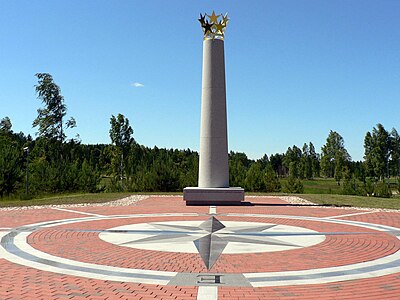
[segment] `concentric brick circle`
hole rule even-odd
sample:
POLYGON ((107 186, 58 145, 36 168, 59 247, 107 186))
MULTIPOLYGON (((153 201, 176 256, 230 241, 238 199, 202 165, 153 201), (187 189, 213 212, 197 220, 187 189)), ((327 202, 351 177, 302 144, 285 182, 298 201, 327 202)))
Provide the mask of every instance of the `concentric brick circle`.
POLYGON ((28 237, 28 243, 38 250, 60 257, 83 262, 116 267, 167 271, 176 272, 223 272, 234 273, 291 271, 341 266, 375 260, 397 252, 400 248, 400 244, 396 237, 384 232, 363 227, 339 223, 332 221, 328 223, 325 219, 304 220, 300 217, 287 216, 282 218, 237 216, 233 217, 221 216, 222 221, 235 221, 272 223, 277 224, 300 227, 319 232, 354 232, 358 234, 326 236, 324 241, 309 247, 283 251, 239 254, 223 254, 211 270, 206 269, 198 253, 189 253, 157 251, 122 247, 107 242, 99 238, 99 233, 84 231, 94 229, 106 229, 134 224, 169 221, 174 220, 179 222, 197 219, 199 223, 207 217, 182 217, 176 216, 156 217, 152 215, 151 217, 133 218, 128 217, 115 219, 109 218, 91 219, 91 221, 73 223, 45 228, 31 233, 28 237), (318 258, 318 265, 316 266, 316 258, 318 258), (71 229, 80 231, 69 231, 71 229))
MULTIPOLYGON (((378 276, 392 273, 400 258, 400 244, 397 238, 383 231, 386 227, 341 220, 314 218, 305 218, 301 216, 235 215, 226 215, 219 218, 224 221, 240 220, 241 224, 246 222, 252 223, 256 219, 260 222, 302 227, 321 232, 332 231, 340 234, 328 236, 324 241, 313 246, 283 251, 239 254, 223 254, 210 271, 206 269, 198 254, 137 249, 129 249, 100 240, 97 232, 92 232, 93 228, 108 228, 115 225, 165 221, 192 220, 196 217, 177 215, 152 214, 139 216, 134 215, 98 217, 60 220, 23 226, 28 232, 16 232, 5 235, 10 241, 6 249, 9 256, 13 255, 11 244, 24 254, 18 258, 25 260, 25 264, 30 266, 40 260, 46 260, 41 267, 45 269, 51 267, 61 273, 77 270, 84 273, 88 277, 102 275, 109 275, 114 272, 122 280, 128 280, 122 275, 127 270, 136 269, 142 272, 155 272, 161 276, 164 283, 170 280, 171 273, 193 272, 204 273, 214 272, 221 273, 243 273, 247 279, 254 278, 253 286, 271 285, 271 275, 285 279, 287 272, 301 271, 329 278, 328 282, 342 281, 344 277, 336 274, 332 279, 328 275, 336 271, 340 273, 338 268, 362 272, 370 269, 378 272, 378 276), (104 267, 120 268, 117 270, 111 269, 104 272, 104 267), (320 260, 316 267, 316 257, 320 260)), ((305 280, 305 278, 292 273, 290 280, 286 280, 287 284, 291 284, 291 280, 305 280)), ((140 278, 133 281, 141 282, 140 278)), ((197 216, 200 220, 205 217, 197 216)), ((282 286, 282 279, 278 283, 282 286)))
MULTIPOLYGON (((10 263, 41 272, 49 272, 72 278, 86 278, 90 280, 101 280, 142 285, 177 286, 187 287, 208 285, 198 280, 199 276, 222 276, 223 282, 217 285, 220 297, 243 297, 248 289, 259 298, 264 298, 268 295, 278 294, 296 298, 301 296, 305 289, 328 295, 327 289, 339 289, 333 294, 347 296, 339 291, 344 286, 353 291, 359 290, 359 284, 384 282, 385 277, 397 282, 400 277, 400 260, 399 221, 394 214, 386 214, 377 212, 359 211, 308 209, 308 214, 294 214, 295 209, 283 209, 276 213, 279 209, 264 210, 244 209, 240 212, 235 207, 228 213, 226 207, 217 208, 217 219, 224 224, 270 224, 275 224, 281 231, 284 227, 289 231, 303 227, 305 232, 314 232, 324 234, 324 239, 317 243, 303 247, 283 249, 279 251, 250 251, 246 253, 223 253, 209 271, 205 266, 199 254, 192 251, 185 253, 177 249, 173 252, 160 249, 142 249, 138 247, 130 248, 106 241, 100 238, 102 231, 128 228, 141 228, 143 224, 199 224, 210 218, 209 214, 203 212, 189 212, 185 209, 177 212, 155 212, 145 213, 143 207, 139 207, 140 213, 114 214, 106 214, 99 210, 94 213, 90 212, 90 208, 76 210, 80 217, 53 218, 49 221, 35 222, 0 231, 1 242, 0 257, 10 263), (323 212, 322 216, 315 216, 316 211, 323 212), (375 222, 368 222, 368 213, 375 222), (390 216, 386 222, 385 216, 390 216)), ((390 285, 381 284, 378 289, 384 289, 388 296, 398 283, 390 285)), ((371 295, 377 295, 376 290, 371 288, 371 295)))

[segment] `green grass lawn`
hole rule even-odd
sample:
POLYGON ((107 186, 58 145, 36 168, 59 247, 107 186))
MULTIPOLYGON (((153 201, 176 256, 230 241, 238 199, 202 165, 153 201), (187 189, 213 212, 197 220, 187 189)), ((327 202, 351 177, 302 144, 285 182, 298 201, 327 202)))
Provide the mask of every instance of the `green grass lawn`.
POLYGON ((327 194, 302 194, 298 196, 317 204, 333 206, 361 207, 370 208, 400 209, 400 197, 398 196, 390 198, 381 198, 358 196, 343 195, 327 194))
POLYGON ((115 193, 84 193, 47 195, 28 200, 21 200, 18 198, 6 198, 0 199, 0 207, 13 207, 22 206, 45 205, 53 205, 70 204, 93 203, 102 203, 110 201, 117 200, 134 194, 147 195, 145 194, 158 195, 181 195, 183 192, 140 192, 136 193, 128 192, 117 192, 115 193))
POLYGON ((90 203, 101 203, 119 199, 130 195, 133 193, 101 193, 93 194, 88 193, 84 194, 66 194, 45 196, 28 200, 13 199, 9 199, 5 198, 0 200, 0 207, 26 206, 39 205, 52 205, 67 204, 90 203))
MULTIPOLYGON (((336 182, 333 178, 317 178, 319 179, 307 180, 300 180, 303 184, 304 188, 304 193, 307 194, 331 194, 331 193, 335 194, 339 193, 341 188, 336 182)), ((287 180, 286 178, 282 178, 284 179, 280 179, 281 184, 283 185, 287 180)))

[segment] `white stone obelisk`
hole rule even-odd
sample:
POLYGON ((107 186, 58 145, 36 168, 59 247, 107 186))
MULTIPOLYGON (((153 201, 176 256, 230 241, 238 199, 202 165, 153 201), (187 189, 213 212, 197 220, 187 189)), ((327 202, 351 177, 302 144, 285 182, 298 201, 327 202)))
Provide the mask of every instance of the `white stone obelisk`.
POLYGON ((227 15, 216 15, 214 11, 211 16, 207 15, 204 16, 200 15, 200 21, 204 32, 203 51, 202 93, 200 140, 199 171, 198 187, 188 187, 184 189, 183 198, 188 204, 210 204, 224 202, 235 203, 239 203, 244 200, 244 189, 237 187, 229 187, 228 141, 227 130, 226 92, 225 73, 224 44, 224 32, 228 19, 227 15), (208 17, 210 22, 204 18, 208 17), (222 20, 218 21, 221 16, 222 20))
POLYGON ((225 71, 224 50, 224 41, 220 39, 206 39, 203 43, 203 59, 202 82, 202 103, 201 112, 200 145, 199 176, 198 186, 202 188, 229 188, 228 148, 227 129, 226 96, 225 71))

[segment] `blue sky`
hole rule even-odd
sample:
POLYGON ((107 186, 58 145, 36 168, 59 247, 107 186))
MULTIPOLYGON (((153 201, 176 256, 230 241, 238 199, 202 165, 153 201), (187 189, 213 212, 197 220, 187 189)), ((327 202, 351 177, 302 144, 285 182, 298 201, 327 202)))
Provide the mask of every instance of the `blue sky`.
POLYGON ((70 138, 79 133, 83 143, 109 143, 109 121, 112 114, 122 113, 130 120, 136 141, 150 147, 184 148, 199 149, 201 90, 202 34, 197 18, 199 14, 205 12, 228 13, 230 17, 225 40, 229 138, 229 149, 246 153, 250 158, 260 158, 263 154, 282 153, 291 145, 302 146, 304 142, 313 142, 319 152, 331 128, 340 133, 353 160, 362 160, 364 134, 379 122, 388 130, 394 127, 400 130, 400 0, 274 1, 98 1, 38 1, 0 0, 0 118, 10 116, 14 131, 35 134, 32 123, 41 104, 36 98, 34 88, 37 80, 34 74, 40 72, 50 73, 61 88, 68 110, 68 115, 76 118, 77 128, 69 131, 70 138), (135 87, 133 83, 141 83, 143 87, 135 87))

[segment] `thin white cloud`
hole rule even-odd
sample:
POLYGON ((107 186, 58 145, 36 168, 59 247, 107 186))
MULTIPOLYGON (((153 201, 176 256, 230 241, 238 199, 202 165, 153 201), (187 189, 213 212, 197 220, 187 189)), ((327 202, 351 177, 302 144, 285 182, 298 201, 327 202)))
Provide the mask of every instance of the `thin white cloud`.
POLYGON ((144 87, 144 84, 137 82, 133 82, 135 83, 131 83, 131 86, 138 88, 144 87))

